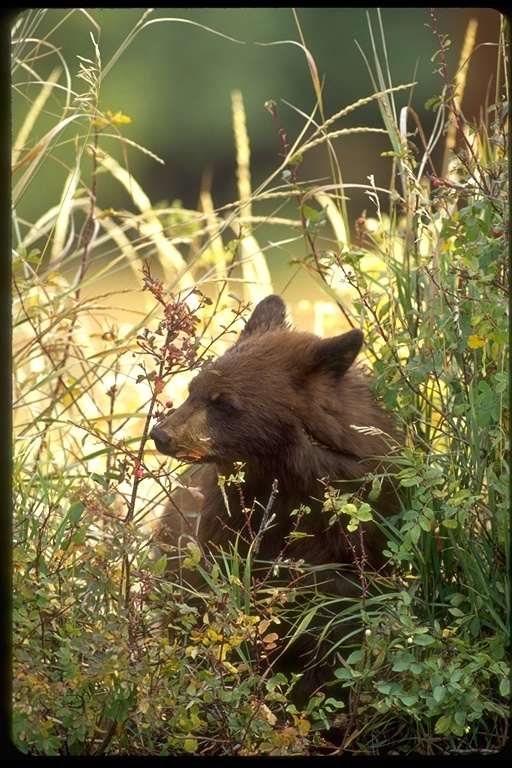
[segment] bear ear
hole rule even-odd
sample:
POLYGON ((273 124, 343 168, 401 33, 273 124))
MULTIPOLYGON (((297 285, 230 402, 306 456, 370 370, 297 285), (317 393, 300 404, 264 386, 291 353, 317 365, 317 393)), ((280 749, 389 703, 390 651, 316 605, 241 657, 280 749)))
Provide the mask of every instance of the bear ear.
POLYGON ((318 371, 330 374, 335 378, 342 377, 354 362, 360 352, 364 338, 362 331, 358 329, 352 329, 346 333, 329 339, 319 340, 317 344, 313 348, 308 367, 311 373, 318 371))
POLYGON ((240 334, 239 340, 255 333, 259 334, 274 330, 285 330, 289 327, 286 321, 286 307, 280 296, 274 294, 267 297, 258 303, 254 310, 245 327, 240 334))

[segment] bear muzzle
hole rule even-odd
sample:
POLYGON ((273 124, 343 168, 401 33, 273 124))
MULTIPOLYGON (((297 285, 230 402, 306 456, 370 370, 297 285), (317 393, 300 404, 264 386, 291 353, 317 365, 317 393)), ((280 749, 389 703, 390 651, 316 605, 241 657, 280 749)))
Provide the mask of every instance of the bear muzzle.
POLYGON ((155 442, 155 446, 158 451, 165 455, 171 456, 186 462, 205 461, 209 461, 209 456, 211 444, 211 438, 196 438, 195 440, 189 432, 184 432, 177 435, 169 435, 167 431, 160 426, 156 426, 149 432, 149 437, 155 442))
POLYGON ((158 451, 162 453, 167 455, 171 455, 171 442, 168 434, 162 429, 157 426, 152 428, 149 434, 149 438, 153 440, 158 451))

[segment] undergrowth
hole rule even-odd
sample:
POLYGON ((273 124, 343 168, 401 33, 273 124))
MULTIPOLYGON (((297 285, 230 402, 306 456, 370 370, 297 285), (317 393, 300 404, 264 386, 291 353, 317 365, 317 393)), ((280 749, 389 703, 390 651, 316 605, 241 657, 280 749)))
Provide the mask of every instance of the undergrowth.
POLYGON ((232 95, 240 199, 221 211, 203 191, 201 212, 153 205, 122 160, 136 150, 157 158, 122 135, 130 117, 101 105, 101 79, 148 20, 148 11, 110 62, 102 65, 98 31, 90 13, 92 41, 74 72, 47 35, 43 46, 56 65, 47 78, 37 77, 40 10, 21 15, 13 31, 13 109, 23 116, 13 143, 13 587, 13 742, 21 752, 37 755, 322 755, 329 749, 321 733, 335 721, 343 734, 334 752, 366 754, 483 754, 497 752, 507 740, 509 693, 508 359, 508 34, 504 19, 494 100, 473 125, 462 112, 466 70, 474 54, 469 41, 456 74, 446 68, 446 41, 432 12, 432 35, 440 92, 429 103, 438 120, 428 140, 411 107, 398 108, 395 99, 405 87, 391 84, 384 35, 381 54, 370 17, 371 56, 362 51, 375 92, 326 119, 313 55, 306 50, 318 105, 298 137, 289 140, 279 104, 266 103, 281 144, 281 161, 272 177, 253 192, 241 94, 232 95), (407 440, 398 467, 405 500, 399 525, 389 525, 387 555, 395 566, 394 589, 363 612, 365 640, 335 673, 352 702, 349 710, 335 697, 319 695, 301 712, 288 701, 292 681, 273 673, 268 661, 283 601, 236 559, 209 570, 197 546, 188 546, 190 565, 203 569, 211 588, 198 605, 166 573, 171 552, 160 539, 159 509, 183 480, 182 466, 155 455, 147 435, 157 416, 181 397, 189 375, 233 341, 251 304, 271 291, 272 281, 259 231, 258 204, 275 200, 276 209, 264 223, 289 226, 291 237, 303 245, 299 265, 320 284, 344 327, 364 327, 376 393, 394 414, 407 440), (378 189, 367 179, 368 204, 352 228, 346 208, 342 158, 332 142, 348 133, 342 117, 372 99, 380 105, 393 173, 389 190, 378 189), (61 194, 34 223, 16 215, 28 186, 41 187, 54 159, 65 171, 61 194), (119 321, 115 278, 126 267, 132 270, 138 307, 119 321), (108 173, 128 194, 134 208, 120 211, 100 202, 99 174, 108 173), (300 177, 305 154, 327 151, 332 177, 322 185, 300 177), (436 142, 445 141, 445 166, 435 170, 430 154, 436 142), (294 212, 287 220, 279 213, 284 199, 294 212))

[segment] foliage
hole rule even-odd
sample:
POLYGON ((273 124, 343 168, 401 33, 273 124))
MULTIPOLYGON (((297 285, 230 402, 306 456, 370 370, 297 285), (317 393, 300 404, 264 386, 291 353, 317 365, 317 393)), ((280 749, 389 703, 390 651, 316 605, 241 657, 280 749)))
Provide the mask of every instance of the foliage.
MULTIPOLYGON (((64 69, 64 85, 57 70, 45 81, 35 74, 38 10, 25 15, 13 35, 13 88, 27 101, 26 117, 13 145, 14 302, 13 619, 13 741, 22 752, 38 755, 286 755, 325 754, 324 729, 335 723, 341 734, 339 752, 436 754, 497 751, 505 742, 508 714, 509 561, 508 496, 508 93, 499 76, 493 105, 480 125, 469 124, 461 110, 465 63, 453 81, 446 64, 447 44, 431 20, 443 93, 431 102, 450 151, 445 168, 427 173, 433 144, 406 130, 410 107, 397 116, 394 99, 400 89, 385 80, 374 40, 373 65, 367 61, 391 146, 392 183, 385 195, 368 180, 369 209, 359 216, 352 235, 334 141, 351 131, 334 125, 366 99, 325 120, 315 62, 306 49, 319 114, 290 147, 276 104, 269 102, 284 159, 274 175, 252 193, 241 96, 233 95, 240 203, 221 213, 204 193, 202 211, 153 206, 127 168, 128 149, 152 154, 122 136, 128 116, 100 108, 103 68, 97 35, 74 76, 47 38, 44 44, 64 69), (397 474, 405 493, 402 520, 382 522, 388 534, 387 554, 396 570, 392 588, 344 612, 319 595, 306 610, 297 599, 301 578, 283 591, 236 556, 214 565, 191 543, 188 564, 202 570, 210 591, 192 595, 166 573, 173 551, 161 540, 156 513, 182 478, 179 462, 168 468, 146 443, 154 419, 180 397, 188 376, 230 341, 250 303, 269 291, 270 272, 254 233, 260 220, 253 207, 273 201, 278 207, 267 223, 289 227, 303 244, 302 268, 322 286, 347 326, 364 325, 376 392, 396 415, 407 438, 397 474), (350 698, 350 705, 320 694, 300 713, 288 700, 294 680, 273 674, 269 662, 280 622, 293 616, 291 633, 307 628, 316 610, 331 610, 332 622, 342 623, 354 611, 366 622, 364 641, 338 668, 335 676, 350 698), (53 160, 66 169, 61 195, 35 223, 20 221, 15 208, 30 184, 40 185, 53 160), (110 290, 127 263, 137 278, 136 308, 119 322, 119 289, 110 290), (327 149, 332 183, 321 186, 300 178, 305 155, 327 149), (118 211, 99 205, 99 182, 107 174, 125 189, 135 210, 118 211), (283 198, 292 212, 287 220, 280 215, 283 198)), ((351 527, 372 514, 371 507, 326 493, 331 514, 349 514, 351 527)), ((508 71, 504 29, 499 60, 508 71)))
MULTIPOLYGON (((401 599, 394 596, 384 615, 395 617, 384 643, 373 618, 368 619, 367 646, 347 659, 354 669, 339 669, 340 679, 352 681, 361 691, 376 690, 383 696, 357 715, 357 730, 364 733, 373 710, 390 718, 418 720, 433 751, 435 740, 443 736, 453 750, 486 747, 492 744, 506 716, 509 697, 508 664, 505 651, 509 628, 508 442, 508 177, 507 94, 497 91, 495 105, 488 110, 489 120, 478 126, 468 123, 460 109, 460 77, 457 96, 446 67, 446 42, 438 33, 433 15, 433 31, 439 43, 439 73, 444 83, 443 95, 431 103, 456 130, 458 144, 454 142, 446 169, 425 179, 420 175, 429 158, 427 146, 420 162, 410 136, 403 131, 407 108, 397 121, 392 92, 384 93, 385 83, 376 57, 374 81, 381 91, 382 112, 392 140, 396 178, 385 214, 376 190, 369 187, 376 218, 371 222, 365 211, 357 223, 357 245, 350 245, 346 227, 337 227, 335 214, 330 218, 339 240, 330 253, 319 249, 320 233, 325 216, 302 205, 305 239, 310 249, 308 264, 324 282, 330 295, 340 283, 351 286, 351 305, 340 306, 348 317, 365 320, 378 392, 389 407, 402 415, 407 437, 398 474, 402 487, 409 490, 399 533, 391 532, 388 554, 408 586, 401 599), (378 662, 368 664, 373 652, 378 662)), ((394 748, 410 749, 413 731, 394 748)), ((297 165, 293 162, 292 181, 297 185, 297 165)), ((329 218, 329 203, 322 210, 329 218)), ((305 191, 299 184, 299 201, 305 191)))

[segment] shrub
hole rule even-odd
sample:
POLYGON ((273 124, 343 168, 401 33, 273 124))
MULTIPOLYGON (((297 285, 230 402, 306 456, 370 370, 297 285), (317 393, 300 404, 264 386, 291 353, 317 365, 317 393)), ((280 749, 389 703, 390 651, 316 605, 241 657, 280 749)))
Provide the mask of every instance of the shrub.
MULTIPOLYGON (((14 31, 13 88, 29 105, 13 149, 14 300, 13 621, 13 740, 19 750, 37 755, 169 754, 236 755, 324 754, 327 748, 319 731, 335 722, 341 733, 340 751, 436 754, 497 751, 505 742, 508 713, 508 486, 508 92, 498 77, 495 100, 480 125, 471 125, 460 111, 462 76, 457 91, 445 64, 446 44, 431 17, 443 94, 430 104, 447 130, 448 164, 438 173, 426 173, 432 144, 426 141, 418 156, 407 128, 408 109, 396 118, 395 89, 384 81, 377 53, 369 68, 390 141, 394 178, 385 200, 369 179, 369 208, 356 221, 354 241, 343 200, 346 189, 331 142, 344 133, 335 126, 355 104, 320 122, 289 146, 276 103, 267 103, 282 144, 283 163, 255 194, 247 186, 249 168, 240 166, 240 201, 224 221, 218 212, 187 211, 177 205, 155 208, 110 147, 125 147, 127 116, 100 110, 101 58, 96 38, 76 75, 86 89, 79 95, 65 60, 64 86, 26 66, 36 50, 39 13, 34 10, 14 31), (233 294, 233 264, 252 301, 270 278, 265 258, 251 228, 259 222, 251 207, 284 197, 296 211, 288 223, 304 243, 303 267, 317 279, 348 325, 364 324, 377 393, 398 416, 407 438, 398 476, 407 495, 400 525, 388 525, 388 556, 397 568, 392 590, 362 605, 366 641, 335 672, 352 699, 349 711, 333 698, 315 697, 303 713, 295 710, 286 696, 293 681, 273 674, 266 661, 282 611, 294 604, 292 592, 282 599, 235 557, 205 573, 212 589, 194 601, 166 575, 168 552, 159 540, 156 513, 180 478, 180 465, 167 467, 147 447, 148 428, 196 367, 222 348, 248 307, 233 294), (66 169, 60 200, 51 201, 37 222, 26 224, 16 210, 29 184, 38 184, 52 157, 66 169), (118 292, 103 288, 129 262, 138 282, 137 311, 119 321, 118 292), (322 187, 301 178, 302 157, 326 147, 332 162, 332 180, 322 187), (99 172, 106 173, 128 192, 134 210, 120 212, 99 204, 99 172), (218 246, 228 225, 239 233, 231 242, 218 246), (52 124, 44 103, 52 99, 52 124)), ((234 96, 238 149, 245 143, 240 95, 234 96)), ((321 93, 313 58, 309 59, 320 113, 321 93)), ((190 548, 190 563, 205 569, 200 553, 190 548)), ((504 28, 499 60, 507 72, 504 28)), ((278 211, 266 218, 270 225, 283 223, 278 211)), ((372 512, 354 507, 353 520, 372 512)), ((307 615, 297 616, 297 628, 309 620, 307 615)))

